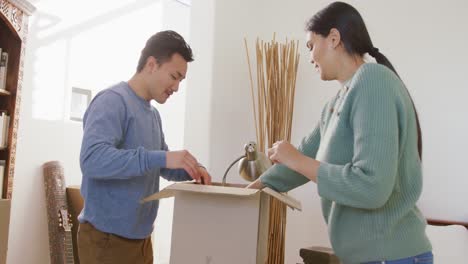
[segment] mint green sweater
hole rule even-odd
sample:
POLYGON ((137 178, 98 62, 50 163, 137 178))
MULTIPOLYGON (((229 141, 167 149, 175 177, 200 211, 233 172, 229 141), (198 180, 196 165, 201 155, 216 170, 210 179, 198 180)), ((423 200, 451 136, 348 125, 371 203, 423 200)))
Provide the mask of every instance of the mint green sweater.
MULTIPOLYGON (((329 229, 330 240, 336 255, 346 264, 380 260, 393 260, 417 255, 431 250, 431 245, 425 233, 426 222, 416 205, 422 189, 422 170, 417 148, 417 131, 414 108, 405 86, 395 74, 385 66, 373 63, 366 63, 361 66, 336 97, 329 101, 323 110, 320 122, 311 134, 304 138, 298 148, 301 153, 320 161, 317 178, 318 192, 322 200, 322 212, 329 229)), ((261 182, 272 189, 285 192, 309 182, 308 178, 282 165, 274 165, 261 176, 261 182)))

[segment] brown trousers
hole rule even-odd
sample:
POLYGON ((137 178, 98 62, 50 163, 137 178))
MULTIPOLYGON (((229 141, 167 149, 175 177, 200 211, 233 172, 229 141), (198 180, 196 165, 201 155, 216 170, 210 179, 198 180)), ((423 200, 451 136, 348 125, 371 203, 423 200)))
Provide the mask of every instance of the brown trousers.
POLYGON ((78 233, 78 251, 80 263, 85 264, 153 264, 153 254, 151 237, 144 239, 128 239, 112 234, 101 232, 89 223, 80 223, 78 233))

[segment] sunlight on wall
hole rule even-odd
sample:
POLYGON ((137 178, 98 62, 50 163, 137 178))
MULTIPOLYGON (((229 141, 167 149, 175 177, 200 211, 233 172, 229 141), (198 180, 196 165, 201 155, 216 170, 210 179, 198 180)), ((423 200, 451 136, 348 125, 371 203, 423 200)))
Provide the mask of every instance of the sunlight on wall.
POLYGON ((35 64, 34 84, 35 88, 33 91, 33 103, 32 107, 33 111, 33 118, 47 120, 59 120, 63 117, 64 97, 66 93, 64 87, 66 76, 66 67, 53 67, 53 65, 63 65, 65 61, 63 56, 66 52, 66 40, 58 40, 38 49, 36 53, 38 59, 35 64))
POLYGON ((147 39, 162 28, 161 14, 162 9, 160 4, 154 4, 150 8, 131 13, 95 27, 74 37, 70 49, 71 53, 70 78, 70 82, 82 88, 93 89, 93 96, 100 90, 123 80, 128 80, 135 72, 140 53, 147 39), (138 30, 123 31, 122 28, 138 28, 138 30), (146 18, 150 19, 138 20, 134 18, 146 18), (140 26, 142 25, 152 25, 150 26, 140 26))
POLYGON ((148 38, 156 32, 162 29, 162 15, 163 5, 161 1, 113 1, 111 10, 108 4, 97 4, 92 1, 87 0, 76 3, 65 3, 50 1, 50 9, 40 9, 54 12, 38 14, 36 24, 38 28, 36 37, 40 47, 36 53, 35 68, 34 92, 32 114, 34 119, 49 120, 67 120, 69 116, 71 87, 77 87, 91 90, 93 95, 113 84, 123 80, 128 80, 134 73, 140 52, 148 38))

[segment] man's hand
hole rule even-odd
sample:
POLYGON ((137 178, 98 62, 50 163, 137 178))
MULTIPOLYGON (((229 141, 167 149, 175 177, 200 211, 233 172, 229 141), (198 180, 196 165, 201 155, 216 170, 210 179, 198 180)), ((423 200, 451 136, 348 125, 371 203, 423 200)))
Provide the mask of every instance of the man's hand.
POLYGON ((209 173, 208 172, 204 167, 200 166, 199 165, 198 169, 201 176, 197 182, 203 184, 207 185, 211 185, 211 179, 212 179, 209 173))
MULTIPOLYGON (((193 155, 189 151, 185 150, 178 151, 170 151, 166 152, 166 168, 173 169, 184 169, 191 177, 197 181, 200 181, 200 178, 203 177, 199 165, 197 161, 193 155)), ((211 184, 211 177, 210 182, 211 184)))

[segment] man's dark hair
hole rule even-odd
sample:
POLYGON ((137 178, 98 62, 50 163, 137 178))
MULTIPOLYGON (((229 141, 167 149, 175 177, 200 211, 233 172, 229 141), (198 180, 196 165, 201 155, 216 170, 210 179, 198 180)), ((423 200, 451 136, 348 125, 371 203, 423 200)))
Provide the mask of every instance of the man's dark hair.
POLYGON ((191 48, 186 42, 183 37, 174 31, 168 30, 166 31, 162 31, 157 33, 148 39, 144 48, 141 53, 137 68, 137 72, 141 72, 145 65, 148 57, 152 56, 157 60, 158 64, 162 64, 167 61, 171 58, 173 54, 177 53, 181 55, 188 63, 194 60, 191 48))

